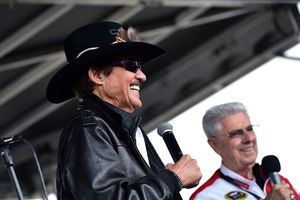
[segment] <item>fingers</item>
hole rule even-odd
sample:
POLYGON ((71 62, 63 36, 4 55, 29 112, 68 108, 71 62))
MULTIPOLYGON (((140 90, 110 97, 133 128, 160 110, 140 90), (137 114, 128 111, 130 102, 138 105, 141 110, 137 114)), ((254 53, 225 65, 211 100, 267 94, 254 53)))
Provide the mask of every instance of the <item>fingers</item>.
POLYGON ((198 185, 201 178, 202 178, 202 174, 200 168, 197 164, 197 160, 193 159, 190 155, 186 154, 187 155, 183 155, 175 164, 172 164, 170 163, 166 165, 166 168, 170 170, 176 174, 180 179, 182 183, 184 188, 190 188, 194 187, 198 185))
POLYGON ((266 199, 273 200, 295 200, 295 196, 290 188, 290 187, 287 183, 283 183, 281 184, 276 184, 272 186, 272 190, 268 196, 268 198, 266 199))

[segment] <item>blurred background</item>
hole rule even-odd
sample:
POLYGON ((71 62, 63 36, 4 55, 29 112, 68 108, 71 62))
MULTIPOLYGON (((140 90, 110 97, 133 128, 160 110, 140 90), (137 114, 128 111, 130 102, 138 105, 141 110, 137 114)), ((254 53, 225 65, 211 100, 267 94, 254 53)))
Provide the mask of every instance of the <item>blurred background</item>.
MULTIPOLYGON (((4 139, 19 135, 25 138, 32 144, 40 163, 48 194, 55 200, 55 181, 57 148, 59 136, 65 123, 75 111, 75 99, 62 104, 50 104, 45 97, 45 88, 50 78, 66 61, 63 50, 63 41, 70 32, 84 24, 105 20, 109 20, 136 27, 145 42, 156 44, 167 50, 167 54, 143 67, 148 79, 142 89, 143 107, 135 113, 143 116, 142 126, 146 130, 157 147, 165 162, 169 162, 168 154, 161 143, 162 139, 158 137, 155 130, 162 121, 172 122, 183 151, 196 156, 204 175, 202 182, 211 175, 211 170, 216 170, 220 163, 217 156, 210 150, 200 149, 208 146, 201 130, 201 119, 204 111, 214 104, 230 101, 243 101, 260 124, 265 124, 260 141, 259 146, 270 145, 269 151, 261 150, 259 159, 266 154, 279 154, 279 150, 294 146, 288 143, 282 144, 285 138, 289 142, 296 137, 296 127, 289 132, 287 128, 297 124, 286 110, 296 113, 299 108, 290 101, 296 99, 297 73, 292 66, 298 66, 300 54, 286 52, 299 43, 299 33, 300 17, 296 0, 193 0, 188 1, 178 0, 11 0, 0 0, 0 18, 1 22, 0 35, 0 138, 4 139), (277 132, 271 130, 259 111, 269 115, 265 117, 273 120, 271 127, 277 128, 277 132), (193 117, 189 114, 186 121, 178 116, 200 106, 202 110, 195 109, 193 117), (271 145, 274 141, 273 136, 280 137, 282 143, 271 145), (190 130, 195 124, 199 129, 190 130), (280 131, 279 125, 283 125, 285 129, 280 131), (276 120, 270 118, 270 113, 276 120), (248 80, 247 84, 241 80, 248 80), (213 161, 204 164, 208 160, 213 161)), ((14 167, 23 193, 26 199, 42 199, 40 180, 33 155, 28 146, 21 142, 8 146, 14 162, 14 167)), ((0 165, 0 199, 17 199, 8 171, 4 164, 0 165)), ((285 159, 293 155, 286 151, 280 151, 280 159, 285 170, 290 167, 285 159)), ((192 190, 182 192, 186 200, 192 190)))

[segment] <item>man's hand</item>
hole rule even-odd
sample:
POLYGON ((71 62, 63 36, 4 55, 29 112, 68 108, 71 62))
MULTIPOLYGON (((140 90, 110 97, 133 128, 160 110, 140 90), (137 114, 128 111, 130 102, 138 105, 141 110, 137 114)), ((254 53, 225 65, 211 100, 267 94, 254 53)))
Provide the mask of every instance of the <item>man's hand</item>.
POLYGON ((294 195, 292 190, 291 190, 289 185, 287 183, 283 183, 281 184, 274 184, 272 187, 272 188, 271 192, 267 195, 266 200, 294 200, 292 199, 294 195))
POLYGON ((166 168, 176 174, 180 179, 183 185, 183 188, 190 188, 194 187, 198 185, 201 178, 202 178, 202 174, 196 160, 192 158, 190 157, 192 156, 185 154, 187 155, 183 155, 175 164, 168 163, 166 166, 166 168))

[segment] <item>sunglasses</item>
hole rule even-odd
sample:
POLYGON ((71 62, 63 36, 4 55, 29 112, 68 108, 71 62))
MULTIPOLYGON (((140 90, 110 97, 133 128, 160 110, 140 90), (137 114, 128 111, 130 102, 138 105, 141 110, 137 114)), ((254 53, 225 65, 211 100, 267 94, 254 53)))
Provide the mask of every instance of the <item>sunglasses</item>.
POLYGON ((109 63, 113 66, 121 66, 125 68, 126 70, 131 72, 136 73, 138 70, 139 69, 141 70, 142 68, 141 63, 137 61, 127 60, 123 60, 121 61, 115 61, 111 63, 109 63))

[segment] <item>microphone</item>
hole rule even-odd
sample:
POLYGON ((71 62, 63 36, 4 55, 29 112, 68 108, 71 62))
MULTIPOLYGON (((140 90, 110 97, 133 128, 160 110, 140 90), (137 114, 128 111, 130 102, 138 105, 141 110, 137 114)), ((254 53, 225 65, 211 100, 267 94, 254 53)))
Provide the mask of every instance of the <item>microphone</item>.
POLYGON ((174 162, 176 163, 181 157, 183 155, 181 150, 179 146, 173 133, 173 126, 170 124, 166 122, 164 122, 160 124, 157 130, 158 134, 163 137, 163 139, 169 151, 174 162))
POLYGON ((278 173, 281 169, 280 163, 277 157, 273 155, 267 155, 269 156, 265 156, 262 160, 262 167, 265 171, 267 173, 270 175, 271 183, 274 184, 280 184, 281 182, 280 175, 279 177, 278 173))

